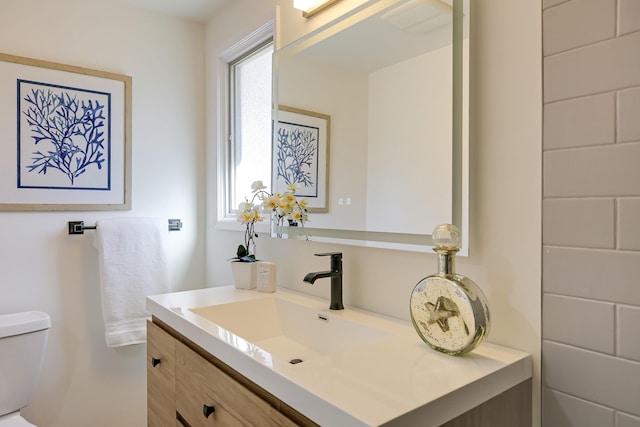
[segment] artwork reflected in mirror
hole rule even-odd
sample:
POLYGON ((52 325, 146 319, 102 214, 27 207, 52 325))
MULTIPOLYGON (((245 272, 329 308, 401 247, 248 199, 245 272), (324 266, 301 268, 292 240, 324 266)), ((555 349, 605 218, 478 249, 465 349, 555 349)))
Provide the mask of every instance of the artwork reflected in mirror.
POLYGON ((283 193, 290 189, 295 187, 295 196, 307 199, 306 208, 308 212, 328 212, 328 194, 327 189, 329 165, 328 161, 330 134, 330 116, 305 110, 291 108, 281 105, 274 132, 272 176, 273 190, 278 193, 283 193))

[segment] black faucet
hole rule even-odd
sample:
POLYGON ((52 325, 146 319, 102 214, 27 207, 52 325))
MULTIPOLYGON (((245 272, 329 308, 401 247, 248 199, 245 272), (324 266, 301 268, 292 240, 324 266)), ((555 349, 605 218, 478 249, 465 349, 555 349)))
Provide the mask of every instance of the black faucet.
POLYGON ((331 295, 330 310, 340 310, 344 309, 342 301, 342 252, 330 252, 328 253, 319 253, 314 255, 319 256, 331 256, 331 265, 329 271, 313 272, 306 275, 303 280, 308 283, 313 284, 317 279, 329 277, 331 278, 331 295))

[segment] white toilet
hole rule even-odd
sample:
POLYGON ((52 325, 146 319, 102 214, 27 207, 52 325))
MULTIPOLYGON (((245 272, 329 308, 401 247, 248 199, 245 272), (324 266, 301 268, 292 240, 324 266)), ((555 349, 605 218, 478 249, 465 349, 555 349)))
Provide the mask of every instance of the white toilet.
POLYGON ((48 331, 51 326, 50 318, 48 314, 36 311, 0 315, 0 427, 35 427, 20 416, 20 409, 24 407, 30 402, 41 367, 46 347, 48 331))

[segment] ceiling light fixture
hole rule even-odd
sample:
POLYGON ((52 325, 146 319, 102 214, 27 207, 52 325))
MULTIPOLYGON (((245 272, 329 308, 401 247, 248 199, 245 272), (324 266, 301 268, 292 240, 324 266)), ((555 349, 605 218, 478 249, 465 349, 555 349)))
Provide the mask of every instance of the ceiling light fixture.
POLYGON ((293 0, 293 8, 303 11, 303 18, 309 18, 341 0, 293 0))

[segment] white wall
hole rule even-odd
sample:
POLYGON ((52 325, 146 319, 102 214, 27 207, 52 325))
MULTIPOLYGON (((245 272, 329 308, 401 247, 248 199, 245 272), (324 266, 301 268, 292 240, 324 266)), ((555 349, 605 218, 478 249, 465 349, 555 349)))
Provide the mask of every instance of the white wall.
POLYGON ((451 101, 453 48, 449 45, 370 73, 369 137, 367 171, 367 221, 366 230, 399 233, 430 234, 435 227, 452 217, 452 182, 448 179, 452 174, 452 105, 451 101), (420 222, 416 224, 415 218, 420 218, 420 222), (388 225, 394 217, 393 225, 388 225))
MULTIPOLYGON (((184 230, 170 234, 172 280, 176 289, 202 287, 204 283, 204 164, 202 160, 204 151, 204 25, 166 17, 115 3, 78 0, 3 0, 0 6, 0 52, 130 75, 133 79, 133 210, 125 212, 0 212, 0 313, 33 310, 47 311, 52 318, 47 355, 34 401, 22 413, 40 427, 105 427, 146 425, 146 401, 145 344, 108 350, 104 342, 99 290, 97 254, 92 245, 93 235, 89 230, 84 236, 69 236, 66 232, 67 220, 82 220, 91 225, 96 219, 111 216, 153 216, 182 218, 184 230)), ((0 141, 0 144, 15 144, 15 141, 0 141)))
MULTIPOLYGON (((492 308, 493 328, 488 340, 532 353, 535 361, 534 425, 539 425, 540 358, 541 238, 541 1, 482 0, 472 1, 471 32, 471 216, 471 257, 457 261, 457 270, 473 279, 486 291, 492 308)), ((418 281, 436 270, 436 259, 433 255, 295 241, 280 241, 261 236, 258 240, 258 257, 278 263, 278 285, 328 298, 330 288, 320 280, 316 285, 303 284, 302 279, 307 272, 326 268, 326 259, 314 257, 313 253, 329 250, 342 250, 344 254, 345 303, 408 320, 408 300, 412 289, 418 281)), ((209 118, 216 116, 216 94, 215 61, 220 52, 272 17, 275 2, 281 7, 280 43, 291 41, 363 1, 347 0, 306 22, 292 7, 290 0, 237 0, 227 7, 220 18, 212 20, 207 27, 208 77, 207 101, 209 118)), ((207 282, 213 287, 232 283, 228 261, 242 238, 240 233, 215 229, 215 217, 209 214, 207 237, 207 282)), ((207 123, 208 165, 216 164, 215 138, 218 131, 216 123, 207 123)), ((215 212, 215 171, 210 171, 208 181, 214 185, 208 193, 208 212, 215 212)))

